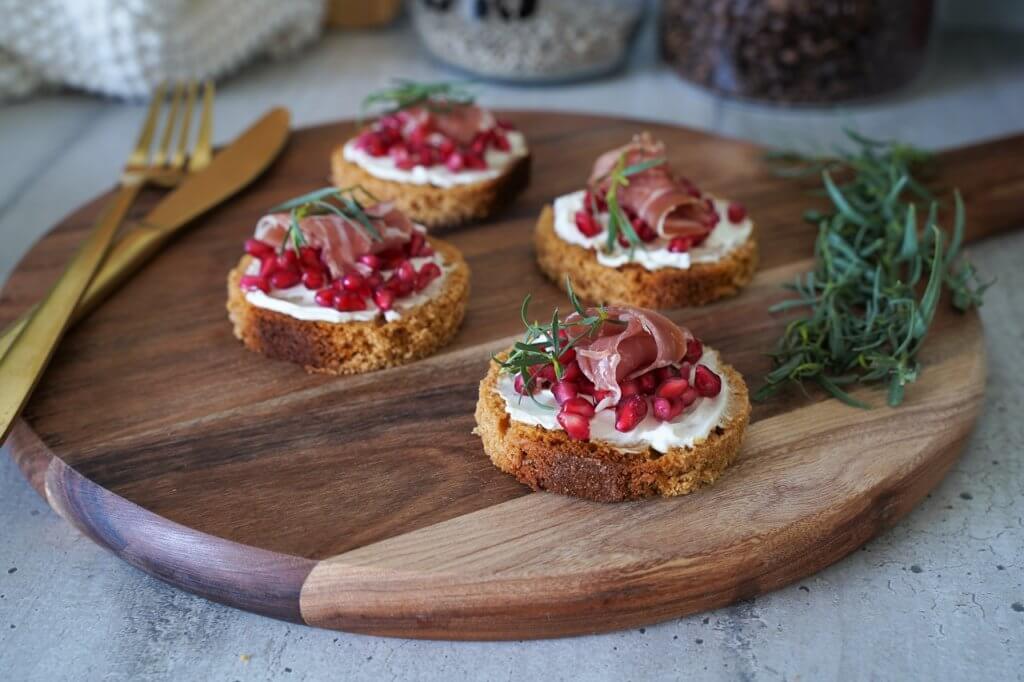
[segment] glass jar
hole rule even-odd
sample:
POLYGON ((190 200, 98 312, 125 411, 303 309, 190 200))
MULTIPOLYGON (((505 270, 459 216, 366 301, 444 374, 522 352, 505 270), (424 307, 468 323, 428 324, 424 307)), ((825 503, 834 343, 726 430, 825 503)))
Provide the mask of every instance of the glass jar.
POLYGON ((826 103, 874 96, 897 88, 909 82, 922 68, 930 36, 933 11, 933 0, 662 0, 661 21, 661 41, 663 56, 687 79, 730 95, 784 103, 826 103))
POLYGON ((411 15, 420 39, 430 53, 444 63, 475 75, 496 80, 529 82, 569 80, 595 76, 613 70, 624 60, 645 6, 644 0, 411 0, 411 15))

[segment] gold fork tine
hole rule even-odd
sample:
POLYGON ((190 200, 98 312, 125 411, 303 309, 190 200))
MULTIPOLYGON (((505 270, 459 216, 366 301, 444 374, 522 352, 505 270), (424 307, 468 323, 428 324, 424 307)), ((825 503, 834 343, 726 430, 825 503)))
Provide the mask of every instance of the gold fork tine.
POLYGON ((189 162, 189 172, 195 172, 201 170, 210 163, 212 156, 212 138, 214 87, 213 81, 204 81, 203 106, 201 114, 201 120, 196 145, 189 162))
POLYGON ((141 166, 146 164, 149 154, 149 150, 158 120, 166 87, 162 82, 154 91, 143 127, 140 132, 136 145, 127 162, 127 166, 141 166))
POLYGON ((182 123, 181 132, 176 150, 170 162, 171 169, 179 170, 183 167, 188 147, 191 118, 197 94, 197 85, 195 81, 190 80, 187 85, 187 92, 183 119, 182 123))
POLYGON ((157 153, 153 159, 153 165, 157 167, 163 166, 168 158, 171 142, 176 125, 177 117, 184 92, 183 86, 180 82, 175 85, 171 99, 171 108, 165 124, 164 130, 157 153))

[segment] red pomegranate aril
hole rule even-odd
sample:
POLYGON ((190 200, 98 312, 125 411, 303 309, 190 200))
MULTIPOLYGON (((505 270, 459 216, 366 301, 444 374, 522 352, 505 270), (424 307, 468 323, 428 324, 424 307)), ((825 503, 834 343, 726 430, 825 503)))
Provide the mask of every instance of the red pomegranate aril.
POLYGON ((341 285, 344 290, 352 292, 358 292, 366 286, 366 280, 362 275, 353 271, 344 275, 341 280, 341 285))
POLYGON ((653 394, 658 385, 657 377, 653 371, 652 372, 648 372, 638 377, 638 381, 641 393, 648 395, 653 394))
POLYGON ((378 288, 373 291, 372 297, 375 303, 380 310, 385 311, 391 310, 393 306, 395 298, 394 293, 385 288, 378 288))
POLYGON ((559 363, 566 366, 576 360, 576 350, 573 348, 569 348, 562 353, 559 357, 559 363))
POLYGON ((320 270, 323 266, 319 252, 316 248, 309 246, 303 246, 300 250, 300 255, 299 260, 304 267, 320 270))
POLYGON ((239 284, 242 291, 246 291, 260 290, 265 293, 269 292, 270 288, 266 279, 260 276, 252 275, 248 275, 241 277, 239 284))
POLYGON ((415 230, 410 234, 410 238, 406 245, 406 250, 409 257, 418 257, 425 243, 425 238, 422 232, 415 230))
POLYGON ((631 224, 638 237, 645 243, 652 241, 659 235, 644 221, 638 217, 636 217, 631 220, 631 224))
POLYGON ((668 380, 679 376, 679 369, 672 365, 659 368, 655 371, 658 382, 660 384, 668 380))
POLYGON ((374 271, 364 277, 366 286, 372 290, 379 288, 383 282, 383 276, 378 272, 374 271))
POLYGON ((483 155, 471 152, 464 156, 465 166, 470 169, 475 170, 486 170, 488 167, 483 155))
POLYGON ((395 275, 404 283, 415 283, 417 274, 415 269, 411 262, 404 260, 395 268, 395 275))
POLYGON ((495 149, 499 151, 506 152, 510 151, 511 146, 507 136, 502 133, 496 133, 493 137, 492 144, 495 149))
POLYGON ((290 288, 300 283, 301 277, 297 271, 289 270, 279 270, 270 276, 269 281, 272 287, 281 290, 290 288))
POLYGON ((267 279, 275 272, 278 270, 278 266, 276 257, 267 257, 260 262, 260 277, 267 279))
POLYGON ((703 354, 703 347, 701 342, 697 338, 692 338, 687 341, 686 353, 684 357, 685 362, 693 364, 700 360, 703 354))
POLYGON ((616 407, 616 418, 615 427, 618 432, 629 432, 636 428, 646 416, 648 409, 647 402, 645 398, 639 395, 631 395, 622 399, 616 407))
POLYGON ((250 238, 245 241, 244 249, 247 254, 259 259, 265 259, 274 255, 274 249, 267 243, 254 238, 250 238))
POLYGON ((661 421, 670 421, 681 414, 684 408, 682 401, 678 399, 673 399, 661 397, 655 397, 652 401, 652 411, 654 416, 661 421))
POLYGON ((436 147, 442 159, 446 161, 451 154, 456 151, 456 146, 449 138, 445 137, 440 141, 436 147))
POLYGON ((276 261, 278 269, 293 270, 298 274, 299 264, 299 260, 295 250, 287 250, 277 256, 276 261))
POLYGON ((563 380, 555 383, 551 389, 557 403, 560 405, 564 403, 568 400, 577 397, 578 393, 578 388, 574 383, 563 380))
POLYGON ((308 269, 303 272, 301 279, 302 282, 305 287, 312 290, 319 289, 324 286, 324 277, 319 270, 308 269))
POLYGON ((584 398, 578 397, 574 397, 568 399, 561 404, 561 411, 568 412, 581 415, 589 419, 593 417, 595 413, 595 409, 594 405, 584 398))
POLYGON ((680 236, 669 241, 668 250, 673 253, 683 253, 689 251, 692 245, 692 238, 680 236))
POLYGON ((598 235, 601 231, 601 226, 591 214, 585 210, 580 210, 575 215, 575 223, 580 233, 587 237, 593 237, 598 235))
POLYGON ((685 407, 688 407, 696 401, 699 395, 694 387, 690 387, 681 395, 679 399, 685 407))
POLYGON ((342 312, 352 312, 365 310, 367 307, 366 301, 359 295, 351 292, 345 292, 337 296, 335 302, 335 308, 342 312))
POLYGON ((694 386, 698 394, 704 397, 712 398, 718 395, 721 390, 721 378, 709 368, 702 364, 696 366, 694 380, 694 386))
POLYGON ((454 172, 458 172, 464 169, 466 165, 465 158, 461 152, 457 151, 453 151, 446 159, 445 164, 448 169, 454 172))
POLYGON ((430 261, 431 262, 424 263, 417 274, 417 279, 418 283, 424 281, 428 283, 441 276, 442 272, 440 267, 437 263, 430 261))
POLYGON ((381 268, 382 262, 381 258, 374 254, 364 254, 358 258, 358 262, 361 263, 374 270, 378 270, 381 268))
POLYGON ((576 440, 589 440, 590 434, 590 424, 587 418, 578 414, 564 411, 558 413, 557 420, 570 438, 576 440))
POLYGON ((387 154, 387 146, 382 137, 378 134, 372 137, 368 142, 364 150, 371 156, 379 158, 387 154))
POLYGON ((514 389, 518 394, 523 395, 532 394, 536 387, 531 382, 528 393, 526 383, 521 373, 517 374, 514 381, 514 389))
POLYGON ((593 392, 593 396, 595 400, 595 403, 599 403, 606 398, 611 396, 613 392, 606 390, 597 390, 595 386, 595 390, 593 392))
POLYGON ((618 244, 623 248, 627 249, 631 247, 631 243, 623 230, 618 235, 617 240, 618 244))
POLYGON ((489 136, 485 133, 478 133, 470 145, 470 150, 473 155, 482 156, 486 151, 489 141, 489 136))
POLYGON ((334 307, 335 303, 336 292, 333 289, 327 288, 319 290, 315 295, 314 299, 317 304, 323 307, 334 307))
POLYGON ((641 391, 639 381, 635 380, 628 380, 624 381, 619 384, 622 397, 632 396, 639 394, 641 391))
POLYGON ((595 392, 595 385, 581 373, 580 377, 574 380, 578 387, 579 394, 594 396, 595 392))
MULTIPOLYGON (((707 218, 704 224, 712 231, 719 223, 721 219, 720 215, 717 211, 713 211, 707 214, 707 218)), ((695 241, 695 245, 701 241, 703 241, 703 237, 695 241)))
POLYGON ((532 366, 530 369, 531 374, 536 377, 537 380, 552 383, 557 380, 556 379, 553 366, 549 364, 538 366, 532 366))
POLYGON ((577 361, 574 359, 564 364, 563 372, 562 373, 564 381, 576 381, 579 379, 584 378, 581 370, 577 361))
POLYGON ((733 202, 729 204, 727 211, 727 217, 731 223, 740 223, 747 217, 747 211, 744 205, 738 202, 733 202))
POLYGON ((665 379, 657 389, 656 395, 662 398, 673 399, 678 398, 689 388, 689 384, 688 380, 680 377, 665 379))

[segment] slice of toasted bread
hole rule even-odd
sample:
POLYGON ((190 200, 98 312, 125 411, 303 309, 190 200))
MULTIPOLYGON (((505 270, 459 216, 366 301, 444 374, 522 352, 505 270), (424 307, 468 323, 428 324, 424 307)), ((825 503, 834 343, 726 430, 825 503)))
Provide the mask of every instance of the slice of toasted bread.
POLYGON ((463 319, 469 292, 470 271, 457 248, 439 240, 429 239, 432 246, 453 268, 447 273, 440 293, 418 306, 402 312, 401 318, 388 323, 382 319, 336 323, 300 320, 285 314, 251 305, 239 286, 239 281, 252 259, 246 255, 229 274, 227 308, 235 335, 249 349, 267 356, 300 364, 309 372, 339 375, 360 373, 403 364, 428 356, 452 340, 463 319))
POLYGON ((671 448, 665 454, 649 448, 624 450, 600 441, 573 441, 563 430, 553 430, 512 420, 507 411, 504 400, 496 390, 501 368, 492 362, 489 372, 480 384, 475 433, 481 437, 485 451, 496 467, 536 490, 544 490, 604 502, 612 502, 656 496, 673 496, 687 494, 714 482, 736 457, 748 422, 751 408, 747 388, 740 374, 730 366, 720 363, 721 374, 728 387, 728 403, 720 425, 692 447, 671 448))
POLYGON ((529 182, 531 160, 528 154, 517 159, 496 178, 475 183, 445 187, 405 183, 378 178, 360 166, 344 158, 344 146, 340 146, 332 153, 332 180, 338 187, 362 186, 378 199, 392 202, 414 221, 432 229, 453 227, 488 217, 513 199, 529 182))
POLYGON ((534 241, 539 268, 564 290, 567 274, 571 279, 573 288, 581 299, 603 304, 625 304, 649 308, 671 308, 703 305, 736 293, 752 279, 758 260, 758 250, 754 233, 741 245, 714 263, 697 263, 686 269, 672 268, 650 270, 632 262, 616 268, 599 264, 595 251, 562 240, 554 231, 554 212, 550 205, 544 208, 535 229, 534 241))

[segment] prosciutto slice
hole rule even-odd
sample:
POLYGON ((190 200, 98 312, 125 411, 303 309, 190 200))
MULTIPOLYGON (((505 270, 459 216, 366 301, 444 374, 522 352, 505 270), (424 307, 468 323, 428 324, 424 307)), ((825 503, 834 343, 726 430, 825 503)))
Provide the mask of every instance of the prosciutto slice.
MULTIPOLYGON (((629 185, 619 188, 617 195, 620 204, 623 208, 636 214, 663 237, 688 236, 698 241, 710 233, 714 225, 714 216, 706 201, 687 179, 676 177, 667 162, 629 177, 629 185)), ((588 185, 592 192, 604 195, 610 186, 610 177, 620 158, 625 155, 625 166, 665 157, 666 151, 663 143, 655 140, 646 132, 634 137, 630 143, 602 154, 595 162, 588 185)))
POLYGON ((405 110, 407 117, 407 133, 414 127, 427 123, 435 130, 443 134, 458 144, 463 146, 472 143, 477 134, 492 129, 496 124, 496 120, 490 112, 470 104, 452 104, 433 109, 416 107, 405 110))
MULTIPOLYGON (((401 245, 408 241, 414 228, 413 223, 389 201, 363 209, 381 235, 382 241, 373 240, 360 223, 335 214, 314 215, 299 219, 299 228, 307 244, 321 250, 321 255, 333 278, 339 277, 354 268, 359 257, 367 253, 378 253, 401 245)), ((289 213, 274 213, 262 217, 256 227, 255 236, 278 250, 287 237, 291 221, 289 213)))
MULTIPOLYGON (((596 337, 582 339, 576 346, 576 357, 582 372, 594 385, 596 389, 610 393, 598 404, 598 409, 618 402, 621 396, 619 382, 637 377, 651 370, 681 362, 686 354, 688 341, 693 338, 691 333, 657 312, 628 306, 613 306, 606 308, 610 318, 626 324, 605 323, 596 337)), ((579 316, 575 313, 566 319, 566 324, 571 325, 579 316)), ((589 309, 588 315, 595 311, 589 309)))

